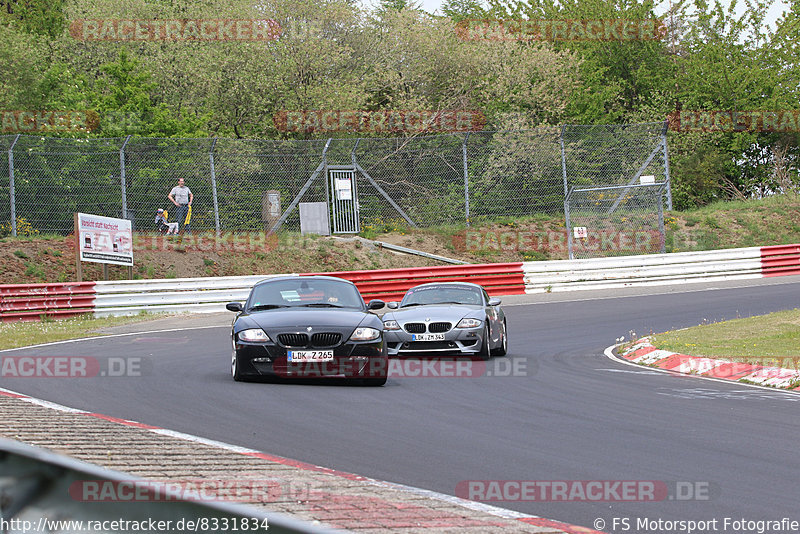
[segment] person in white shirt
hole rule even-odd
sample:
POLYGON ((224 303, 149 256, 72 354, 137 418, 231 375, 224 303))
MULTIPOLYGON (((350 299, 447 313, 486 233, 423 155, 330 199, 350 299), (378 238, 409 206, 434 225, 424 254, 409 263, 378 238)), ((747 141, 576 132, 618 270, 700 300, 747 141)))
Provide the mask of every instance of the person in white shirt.
POLYGON ((169 200, 177 207, 176 212, 176 221, 182 225, 184 225, 186 217, 193 200, 193 195, 190 189, 185 184, 184 178, 179 178, 177 186, 173 187, 168 196, 169 200))

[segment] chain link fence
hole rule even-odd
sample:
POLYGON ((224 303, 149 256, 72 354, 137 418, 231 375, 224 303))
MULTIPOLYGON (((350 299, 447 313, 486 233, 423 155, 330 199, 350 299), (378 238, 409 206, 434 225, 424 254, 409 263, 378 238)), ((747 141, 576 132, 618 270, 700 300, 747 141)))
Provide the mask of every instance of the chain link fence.
POLYGON ((666 156, 666 131, 663 122, 632 125, 568 126, 524 131, 478 132, 398 138, 324 139, 312 140, 167 139, 133 137, 109 139, 75 139, 20 135, 0 136, 0 204, 0 221, 16 228, 13 212, 40 232, 66 234, 72 231, 74 211, 132 219, 135 231, 153 231, 156 210, 173 208, 167 196, 181 176, 194 195, 191 224, 192 232, 239 232, 300 230, 299 202, 331 203, 332 198, 351 200, 358 215, 358 226, 352 230, 475 224, 500 217, 565 214, 567 227, 622 228, 636 220, 639 227, 663 232, 653 217, 669 199, 669 174, 666 156), (341 197, 337 181, 328 178, 331 168, 354 175, 353 190, 341 197), (279 201, 279 210, 269 213, 268 196, 279 201), (643 187, 642 176, 655 176, 653 187, 643 187), (605 188, 623 186, 616 194, 605 188))
POLYGON ((663 209, 671 209, 665 122, 618 126, 601 125, 583 126, 564 126, 561 134, 565 201, 564 206, 570 258, 587 258, 657 253, 665 251, 665 239, 663 209))

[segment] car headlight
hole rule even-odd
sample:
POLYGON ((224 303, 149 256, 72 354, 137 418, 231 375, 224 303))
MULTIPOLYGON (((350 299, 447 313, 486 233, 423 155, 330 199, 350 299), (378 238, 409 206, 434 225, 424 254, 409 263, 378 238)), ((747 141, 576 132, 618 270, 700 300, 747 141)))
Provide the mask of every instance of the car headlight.
POLYGON ((456 328, 475 328, 481 326, 482 321, 477 319, 471 318, 462 318, 456 326, 456 328))
POLYGON ((398 323, 394 320, 387 320, 383 322, 384 326, 384 329, 388 331, 393 330, 399 330, 400 328, 398 323))
POLYGON ((251 342, 263 342, 270 341, 269 337, 262 329, 258 328, 254 328, 252 329, 248 329, 238 332, 238 339, 242 341, 251 342))
POLYGON ((368 327, 359 327, 361 328, 356 328, 350 339, 353 341, 368 341, 377 339, 381 336, 381 331, 377 329, 368 327))

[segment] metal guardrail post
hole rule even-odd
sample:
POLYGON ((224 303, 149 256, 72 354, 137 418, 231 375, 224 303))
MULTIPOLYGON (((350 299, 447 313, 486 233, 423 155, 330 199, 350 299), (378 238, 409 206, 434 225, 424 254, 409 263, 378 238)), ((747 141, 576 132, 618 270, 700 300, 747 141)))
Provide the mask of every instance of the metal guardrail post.
POLYGON ((120 172, 121 170, 120 179, 121 186, 122 206, 122 218, 127 219, 128 212, 127 207, 126 182, 125 153, 125 148, 132 135, 128 135, 120 150, 120 172))
POLYGON ((217 238, 220 238, 220 225, 219 214, 215 168, 215 164, 214 153, 218 138, 214 138, 209 154, 211 178, 213 204, 215 220, 215 229, 217 238))
POLYGON ((465 136, 462 146, 463 165, 464 173, 465 210, 466 226, 470 227, 470 212, 469 189, 469 179, 467 157, 467 144, 469 136, 471 132, 468 131, 465 136))
POLYGON ((10 211, 12 231, 12 236, 17 237, 17 232, 16 212, 15 197, 14 171, 13 160, 13 149, 22 134, 17 134, 17 135, 10 147, 8 152, 9 170, 9 179, 10 211))

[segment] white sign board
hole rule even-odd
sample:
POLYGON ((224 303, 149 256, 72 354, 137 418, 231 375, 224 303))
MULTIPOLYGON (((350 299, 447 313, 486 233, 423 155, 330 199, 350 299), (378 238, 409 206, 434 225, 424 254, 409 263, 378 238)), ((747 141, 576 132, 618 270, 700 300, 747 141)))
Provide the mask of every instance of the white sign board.
POLYGON ((131 220, 106 217, 88 214, 79 213, 77 222, 79 235, 78 243, 80 255, 80 261, 115 264, 133 266, 132 229, 131 220))
POLYGON ((653 175, 643 175, 641 176, 640 177, 640 184, 643 185, 655 184, 655 176, 653 175))
POLYGON ((352 184, 350 178, 337 178, 335 179, 336 197, 339 200, 352 200, 352 184))
POLYGON ((574 236, 575 238, 579 239, 588 237, 588 231, 587 227, 575 227, 573 228, 574 236))
POLYGON ((279 194, 275 193, 269 193, 268 195, 269 209, 269 215, 275 217, 280 215, 280 199, 279 194))

